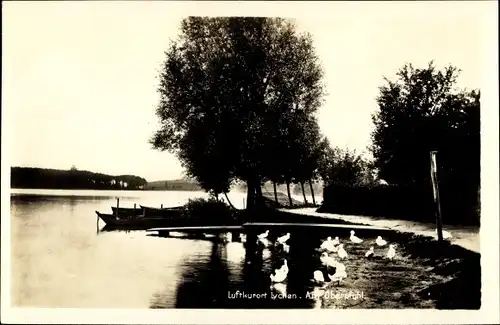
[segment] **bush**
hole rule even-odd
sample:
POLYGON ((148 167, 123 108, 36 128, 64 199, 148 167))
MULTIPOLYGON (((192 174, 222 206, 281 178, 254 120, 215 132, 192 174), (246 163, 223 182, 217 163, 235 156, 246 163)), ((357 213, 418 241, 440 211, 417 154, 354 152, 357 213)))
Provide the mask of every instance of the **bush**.
MULTIPOLYGON (((430 184, 428 186, 422 185, 403 186, 397 185, 366 187, 368 186, 352 186, 330 185, 324 188, 323 203, 317 212, 327 212, 343 214, 364 215, 380 217, 395 218, 426 222, 431 222, 435 220, 432 188, 430 184)), ((451 224, 477 224, 479 219, 475 212, 477 207, 457 191, 454 191, 448 187, 440 187, 441 209, 443 222, 451 224)))
POLYGON ((188 224, 205 225, 228 225, 237 224, 238 220, 237 216, 238 216, 237 212, 225 203, 214 198, 204 199, 200 198, 198 199, 190 199, 184 207, 183 216, 184 214, 184 219, 188 224))

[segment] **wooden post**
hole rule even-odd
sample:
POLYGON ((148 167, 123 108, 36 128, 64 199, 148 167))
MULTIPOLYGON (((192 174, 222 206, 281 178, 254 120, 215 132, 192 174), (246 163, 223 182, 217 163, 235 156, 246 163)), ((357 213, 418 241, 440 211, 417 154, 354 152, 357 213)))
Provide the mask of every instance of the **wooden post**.
POLYGON ((431 177, 433 188, 433 193, 435 208, 435 214, 436 218, 437 228, 438 241, 443 241, 442 226, 442 220, 440 202, 438 182, 437 175, 437 168, 436 157, 437 151, 430 151, 431 167, 431 177))
POLYGON ((119 198, 117 198, 117 203, 116 212, 116 216, 118 216, 119 204, 119 198))
POLYGON ((161 209, 163 209, 163 204, 161 204, 161 209))
POLYGON ((246 232, 247 236, 247 239, 245 244, 246 254, 248 256, 254 256, 256 252, 257 246, 257 233, 255 229, 252 229, 246 232))
POLYGON ((279 203, 277 193, 277 188, 276 183, 277 182, 273 181, 273 185, 275 200, 276 203, 279 203))

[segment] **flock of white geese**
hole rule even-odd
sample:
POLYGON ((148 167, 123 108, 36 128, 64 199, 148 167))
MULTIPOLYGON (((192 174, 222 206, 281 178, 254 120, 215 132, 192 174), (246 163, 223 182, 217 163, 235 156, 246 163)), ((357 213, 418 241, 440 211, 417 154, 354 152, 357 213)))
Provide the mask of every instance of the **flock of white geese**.
MULTIPOLYGON (((333 274, 327 273, 330 281, 339 284, 347 277, 346 267, 335 258, 335 253, 340 260, 347 259, 349 255, 340 241, 338 237, 329 237, 323 241, 319 248, 322 253, 320 257, 320 263, 324 266, 335 269, 333 274)), ((275 269, 274 274, 269 275, 272 283, 280 283, 286 281, 289 270, 288 263, 284 258, 284 263, 279 269, 275 269)), ((288 251, 289 247, 286 243, 290 238, 290 232, 285 235, 277 238, 275 246, 283 246, 284 251, 288 251)), ((321 284, 326 283, 322 270, 317 270, 313 272, 313 282, 321 284)), ((269 230, 257 236, 257 240, 266 247, 271 244, 268 238, 269 230)), ((389 243, 385 257, 391 261, 396 255, 395 246, 389 243)), ((356 236, 354 230, 351 230, 349 239, 351 243, 358 244, 364 240, 356 236)), ((379 235, 374 242, 376 246, 383 247, 387 245, 387 241, 379 235)), ((371 246, 369 250, 365 254, 366 259, 375 256, 375 246, 371 246)))

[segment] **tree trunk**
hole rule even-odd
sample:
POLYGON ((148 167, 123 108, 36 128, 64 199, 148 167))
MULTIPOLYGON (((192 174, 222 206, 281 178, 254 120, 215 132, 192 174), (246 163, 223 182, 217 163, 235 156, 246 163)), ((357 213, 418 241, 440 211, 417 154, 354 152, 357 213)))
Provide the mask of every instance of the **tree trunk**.
POLYGON ((287 189, 288 196, 290 205, 291 208, 293 205, 290 189, 290 182, 288 181, 286 181, 287 189))
POLYGON ((256 203, 260 208, 263 204, 263 198, 262 189, 260 181, 257 181, 255 184, 256 203))
POLYGON ((278 204, 279 202, 278 203, 277 189, 276 182, 273 181, 273 185, 274 191, 275 200, 278 204))
POLYGON ((251 210, 254 206, 255 190, 255 189, 252 182, 251 181, 247 181, 247 193, 246 208, 247 210, 251 210))
POLYGON ((315 206, 316 204, 314 193, 313 187, 311 179, 309 179, 309 183, 312 197, 313 203, 315 206))
POLYGON ((229 199, 226 192, 224 192, 224 194, 228 203, 229 204, 231 208, 236 209, 229 199))
POLYGON ((304 184, 305 183, 301 181, 300 183, 303 195, 305 205, 306 204, 308 204, 307 199, 305 193, 304 184))

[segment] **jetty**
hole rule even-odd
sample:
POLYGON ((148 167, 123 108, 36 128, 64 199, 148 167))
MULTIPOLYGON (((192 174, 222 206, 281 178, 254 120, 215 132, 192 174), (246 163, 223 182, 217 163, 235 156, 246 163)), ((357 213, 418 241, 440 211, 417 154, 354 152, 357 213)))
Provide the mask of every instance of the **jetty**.
POLYGON ((224 225, 216 226, 200 226, 178 227, 164 227, 150 228, 145 231, 150 232, 156 232, 159 234, 166 235, 170 232, 211 232, 215 233, 228 232, 252 232, 264 229, 272 229, 281 231, 290 230, 297 230, 309 228, 309 229, 326 230, 336 229, 340 230, 344 229, 362 231, 390 231, 390 229, 382 227, 362 225, 315 223, 298 223, 256 222, 248 222, 241 225, 222 226, 224 225))

